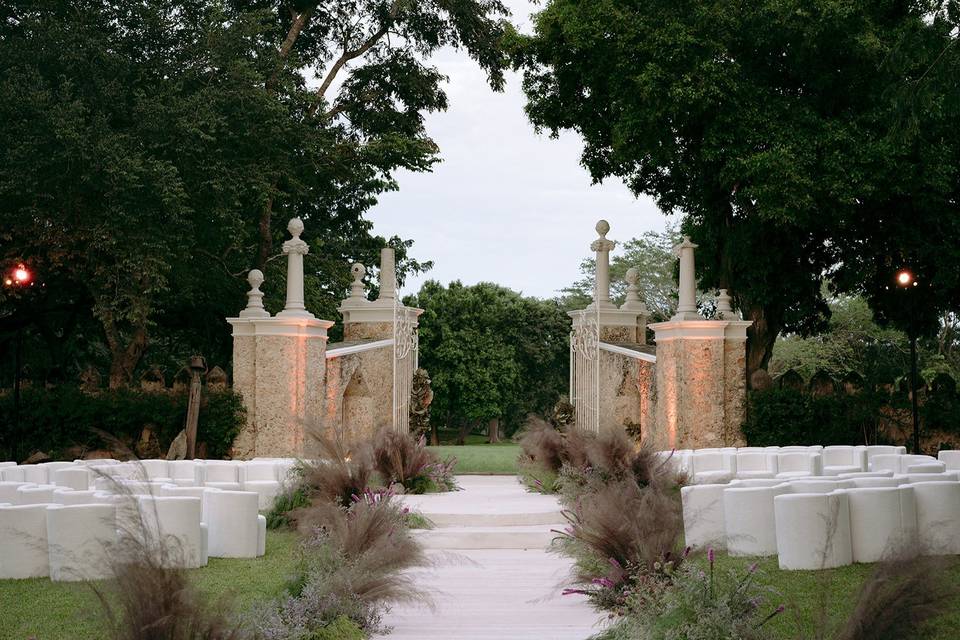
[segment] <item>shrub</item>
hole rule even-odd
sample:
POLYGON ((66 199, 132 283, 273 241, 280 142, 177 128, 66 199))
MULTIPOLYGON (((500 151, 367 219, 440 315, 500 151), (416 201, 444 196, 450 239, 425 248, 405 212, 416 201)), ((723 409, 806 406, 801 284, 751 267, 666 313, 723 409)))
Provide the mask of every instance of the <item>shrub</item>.
POLYGON ((749 445, 753 446, 822 444, 827 445, 845 444, 849 445, 869 442, 879 420, 883 403, 879 394, 865 391, 854 395, 840 394, 813 398, 808 393, 791 389, 770 389, 752 392, 749 397, 748 415, 742 429, 749 445))
POLYGON ((336 436, 331 438, 323 437, 314 437, 320 448, 319 458, 316 462, 305 464, 303 472, 303 490, 310 503, 317 501, 324 502, 329 501, 343 507, 351 506, 354 496, 364 495, 371 485, 374 470, 370 448, 366 443, 362 443, 348 450, 342 439, 336 436))
POLYGON ((383 429, 377 435, 372 444, 372 464, 386 485, 401 484, 406 493, 417 494, 439 491, 449 491, 458 489, 451 473, 456 461, 452 459, 443 462, 425 446, 425 438, 401 433, 388 429, 383 429))
MULTIPOLYGON (((132 447, 144 427, 150 427, 158 439, 161 448, 164 452, 176 436, 185 427, 188 393, 150 393, 129 389, 105 390, 91 396, 74 387, 62 386, 49 389, 32 388, 23 390, 21 398, 19 427, 14 427, 12 393, 0 397, 0 459, 22 460, 36 450, 43 451, 55 459, 76 457, 76 449, 87 450, 101 448, 108 444, 95 431, 99 430, 132 447)), ((227 454, 246 417, 241 396, 231 390, 204 391, 198 423, 198 442, 207 443, 207 457, 220 458, 227 454)))
POLYGON ((575 560, 573 579, 580 588, 573 590, 586 594, 597 608, 615 611, 623 610, 626 595, 638 590, 653 588, 670 579, 670 574, 684 562, 687 553, 681 547, 683 524, 679 498, 654 486, 641 487, 633 480, 623 480, 604 486, 563 513, 569 524, 564 531, 558 532, 557 549, 575 560))
POLYGON ((317 500, 297 514, 298 528, 304 537, 301 567, 289 585, 288 594, 257 619, 258 632, 264 639, 315 638, 320 631, 329 629, 337 620, 347 618, 367 635, 381 631, 381 619, 387 606, 393 603, 422 599, 406 571, 427 564, 426 556, 407 528, 408 512, 385 491, 377 492, 367 491, 345 507, 328 500, 317 500))
POLYGON ((783 606, 772 607, 765 603, 764 590, 757 586, 755 579, 757 565, 753 565, 743 574, 730 573, 723 575, 715 575, 712 550, 708 555, 708 570, 704 571, 697 567, 686 565, 673 572, 669 585, 655 592, 640 592, 630 597, 629 613, 626 624, 633 628, 634 636, 651 640, 761 640, 769 637, 763 624, 783 611, 783 606))
POLYGON ((551 423, 532 416, 526 423, 523 435, 519 441, 522 451, 518 464, 521 481, 531 490, 543 493, 555 493, 559 487, 557 480, 564 467, 582 468, 588 465, 587 452, 587 444, 593 436, 580 433, 572 428, 565 431, 558 431, 551 423))

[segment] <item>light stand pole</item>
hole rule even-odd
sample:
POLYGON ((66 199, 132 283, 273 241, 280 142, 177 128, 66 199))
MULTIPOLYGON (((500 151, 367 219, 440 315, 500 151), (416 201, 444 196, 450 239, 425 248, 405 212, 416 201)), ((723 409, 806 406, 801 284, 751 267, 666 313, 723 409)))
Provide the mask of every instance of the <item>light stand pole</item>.
POLYGON ((17 326, 17 334, 16 341, 13 346, 13 433, 20 433, 20 371, 23 367, 22 355, 23 349, 23 324, 17 326))
MULTIPOLYGON (((912 406, 913 438, 913 455, 920 455, 920 433, 918 399, 917 329, 912 326, 909 330, 910 348, 910 383, 912 406)), ((901 269, 896 275, 896 284, 906 292, 918 285, 917 279, 909 269, 901 269)))
POLYGON ((918 400, 917 341, 916 332, 911 329, 910 336, 911 379, 912 412, 913 430, 913 455, 920 455, 920 434, 919 419, 918 400))

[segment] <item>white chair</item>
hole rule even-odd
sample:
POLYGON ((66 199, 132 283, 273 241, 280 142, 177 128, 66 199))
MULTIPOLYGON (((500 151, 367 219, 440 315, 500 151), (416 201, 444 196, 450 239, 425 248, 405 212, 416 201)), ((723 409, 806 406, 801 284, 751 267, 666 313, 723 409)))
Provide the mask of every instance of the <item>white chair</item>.
POLYGON ((894 473, 892 470, 878 470, 874 471, 856 472, 838 474, 836 477, 840 479, 848 479, 872 477, 893 477, 894 473))
POLYGON ((0 481, 9 482, 26 482, 26 474, 24 466, 13 466, 11 467, 0 468, 0 481))
POLYGON ((960 554, 960 482, 925 482, 910 485, 913 489, 916 498, 917 516, 920 544, 923 553, 933 555, 951 555, 960 554))
POLYGON ((86 468, 79 466, 72 466, 54 470, 52 474, 52 484, 61 487, 70 488, 79 491, 84 491, 89 489, 90 481, 90 472, 86 468))
POLYGON ((868 446, 859 446, 866 452, 867 466, 867 470, 873 470, 872 466, 873 458, 878 455, 896 455, 901 456, 906 454, 906 448, 902 446, 882 445, 870 445, 868 446))
POLYGON ((106 578, 111 575, 110 552, 117 539, 116 511, 109 505, 101 504, 69 505, 52 505, 47 510, 47 535, 51 581, 75 581, 106 578))
POLYGON ((208 492, 218 492, 222 490, 213 487, 181 486, 167 484, 169 485, 162 485, 158 492, 158 496, 191 497, 199 498, 201 501, 201 521, 207 523, 206 508, 206 502, 203 496, 208 492))
POLYGON ((18 505, 45 504, 49 504, 53 502, 53 492, 58 488, 53 485, 31 485, 22 486, 17 489, 17 495, 14 503, 18 505))
POLYGON ((142 474, 145 480, 152 481, 158 481, 169 482, 171 478, 167 460, 159 459, 146 459, 138 461, 142 469, 142 474))
POLYGON ((168 466, 171 483, 180 486, 195 486, 199 485, 197 476, 199 464, 194 460, 177 460, 173 461, 168 461, 168 466))
POLYGON ((856 477, 848 479, 853 483, 854 488, 885 488, 896 487, 908 483, 898 478, 890 477, 856 477))
POLYGON ((747 478, 745 479, 736 479, 730 482, 728 486, 742 488, 764 488, 784 485, 787 481, 775 478, 747 478))
POLYGON ((866 472, 866 452, 853 446, 837 445, 824 447, 822 454, 823 475, 834 476, 844 473, 866 472))
POLYGON ((903 472, 907 474, 940 474, 946 471, 946 467, 944 463, 937 461, 932 462, 928 462, 909 464, 903 465, 903 472))
POLYGON ((66 488, 60 488, 53 491, 53 503, 65 505, 90 504, 96 504, 101 502, 95 498, 96 490, 74 490, 66 488))
POLYGON ((735 487, 724 489, 723 497, 726 549, 731 556, 769 556, 777 553, 776 532, 774 512, 774 497, 788 491, 784 485, 773 487, 735 487))
POLYGON ((277 468, 275 463, 268 461, 251 461, 240 465, 239 470, 240 483, 243 491, 249 491, 256 492, 259 496, 259 510, 264 511, 270 510, 273 506, 276 496, 280 493, 281 485, 277 475, 277 468))
POLYGON ((776 478, 791 478, 813 476, 817 476, 821 475, 821 454, 807 451, 781 451, 777 456, 777 465, 778 471, 776 478))
POLYGON ((943 481, 958 482, 958 472, 953 472, 931 473, 919 473, 899 474, 895 476, 902 484, 913 484, 923 482, 934 482, 943 481))
POLYGON ((241 489, 239 478, 238 464, 232 461, 224 461, 212 460, 206 462, 198 467, 202 480, 202 486, 207 486, 230 491, 237 491, 241 489))
POLYGON ((821 479, 817 478, 815 479, 796 479, 792 480, 787 483, 790 493, 799 494, 805 493, 814 494, 821 494, 830 493, 836 490, 854 488, 855 484, 850 480, 821 479))
POLYGON ((25 486, 37 486, 27 482, 0 481, 0 502, 14 504, 18 504, 18 488, 25 486))
POLYGON ((727 483, 736 476, 736 456, 719 451, 695 450, 692 455, 690 461, 692 475, 694 484, 706 484, 727 483))
POLYGON ((913 486, 858 488, 847 490, 850 518, 852 561, 857 563, 876 562, 888 557, 899 556, 905 552, 915 552, 917 545, 917 510, 913 486))
POLYGON ((34 464, 30 465, 21 465, 20 469, 23 471, 23 481, 29 482, 40 485, 43 484, 48 484, 50 479, 49 474, 49 470, 47 466, 40 464, 34 464))
POLYGON ((206 528, 201 521, 201 498, 178 496, 165 496, 157 497, 141 496, 138 500, 146 532, 149 536, 149 548, 156 550, 159 555, 158 559, 164 566, 188 568, 194 568, 207 565, 207 541, 206 528))
POLYGON ((960 450, 943 450, 938 453, 937 459, 941 462, 945 464, 947 470, 960 470, 960 450))
POLYGON ((213 557, 253 558, 263 554, 265 542, 266 519, 258 513, 258 494, 251 492, 221 490, 216 492, 205 492, 204 497, 208 531, 208 554, 213 557))
POLYGON ((681 495, 686 545, 693 547, 702 548, 711 547, 718 549, 724 549, 726 533, 723 500, 723 491, 730 485, 724 484, 705 484, 688 486, 681 488, 681 495))
POLYGON ((13 467, 17 466, 17 463, 13 461, 0 461, 0 469, 5 468, 13 467))
POLYGON ((37 504, 21 506, 0 506, 0 579, 15 579, 45 577, 49 576, 49 566, 47 542, 46 513, 47 504, 37 504))
POLYGON ((844 491, 825 494, 787 494, 776 496, 774 500, 778 562, 781 569, 789 570, 833 568, 850 564, 852 560, 849 501, 844 491))
POLYGON ((741 449, 736 453, 736 477, 742 479, 767 478, 774 478, 778 470, 776 456, 769 453, 761 449, 745 451, 741 449))

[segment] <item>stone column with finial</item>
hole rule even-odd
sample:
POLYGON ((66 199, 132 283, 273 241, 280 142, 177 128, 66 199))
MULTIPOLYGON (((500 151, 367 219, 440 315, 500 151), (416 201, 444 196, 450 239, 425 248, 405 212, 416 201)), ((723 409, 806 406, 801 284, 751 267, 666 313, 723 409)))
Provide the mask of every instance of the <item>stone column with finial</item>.
MULTIPOLYGON (((394 316, 398 303, 396 266, 394 248, 386 247, 380 251, 379 279, 380 283, 379 294, 376 300, 368 301, 363 295, 357 295, 358 280, 357 271, 353 272, 355 280, 351 288, 351 296, 344 301, 339 308, 344 320, 344 340, 349 341, 391 339, 394 335, 394 316)), ((413 310, 418 316, 423 310, 413 310)))
POLYGON ((611 309, 615 308, 610 299, 610 277, 609 272, 610 252, 615 248, 616 243, 605 236, 611 230, 608 221, 602 219, 597 222, 595 229, 599 237, 591 243, 591 250, 595 252, 595 282, 593 302, 591 306, 598 309, 611 309))
POLYGON ((283 310, 273 318, 263 307, 261 286, 265 278, 259 270, 251 270, 247 277, 251 288, 247 295, 247 306, 234 318, 226 319, 233 326, 233 388, 242 395, 247 412, 247 422, 233 444, 232 454, 235 459, 259 457, 302 457, 308 453, 306 430, 319 423, 323 406, 327 332, 333 322, 318 319, 305 308, 303 258, 310 251, 307 243, 299 237, 305 229, 300 218, 293 218, 287 226, 292 238, 283 244, 283 252, 287 255, 286 302, 283 310))
POLYGON ((674 248, 674 255, 680 259, 679 276, 679 285, 678 290, 679 300, 677 312, 671 320, 697 320, 701 317, 697 314, 695 265, 694 250, 699 246, 694 244, 688 236, 684 236, 683 241, 674 248))
POLYGON ((283 253, 288 256, 286 300, 284 308, 277 317, 292 318, 314 318, 315 316, 305 309, 304 282, 304 256, 309 253, 309 245, 300 237, 304 230, 303 221, 298 217, 290 220, 287 228, 292 238, 284 242, 282 247, 283 253))

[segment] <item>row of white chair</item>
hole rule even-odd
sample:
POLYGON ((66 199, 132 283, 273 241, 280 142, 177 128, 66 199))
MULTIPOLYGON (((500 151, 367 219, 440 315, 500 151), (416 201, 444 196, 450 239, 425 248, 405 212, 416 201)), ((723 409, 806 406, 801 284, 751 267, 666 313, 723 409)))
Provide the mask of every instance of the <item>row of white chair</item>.
POLYGON ((33 465, 17 465, 13 463, 0 463, 0 481, 28 482, 39 485, 49 484, 81 491, 93 488, 104 490, 114 481, 136 481, 157 484, 171 484, 187 487, 209 487, 238 491, 250 491, 258 493, 260 510, 268 510, 296 465, 295 459, 256 459, 249 461, 195 460, 174 461, 160 460, 144 460, 133 462, 121 462, 114 460, 79 460, 72 462, 52 462, 33 465))
POLYGON ((0 578, 50 577, 55 580, 94 579, 104 577, 110 568, 103 555, 129 550, 131 541, 139 541, 135 549, 157 554, 167 565, 191 568, 206 565, 208 556, 256 558, 265 554, 266 520, 258 511, 259 495, 253 492, 224 490, 212 487, 182 487, 170 484, 149 485, 150 491, 128 492, 126 487, 117 491, 77 490, 55 486, 3 481, 0 485, 0 578))
POLYGON ((897 474, 888 469, 869 472, 854 472, 828 478, 762 479, 735 480, 728 484, 707 484, 686 486, 681 490, 686 542, 690 546, 723 549, 736 556, 767 556, 777 554, 782 569, 816 569, 834 567, 857 562, 874 562, 903 549, 913 549, 928 554, 960 554, 960 472, 897 474))
POLYGON ((661 457, 688 475, 693 483, 709 483, 728 482, 733 479, 802 477, 809 476, 836 476, 842 474, 878 470, 889 470, 895 473, 938 473, 953 469, 960 469, 960 451, 941 451, 938 458, 919 455, 906 455, 904 447, 884 446, 849 446, 840 445, 823 447, 755 447, 667 451, 658 452, 661 457))

